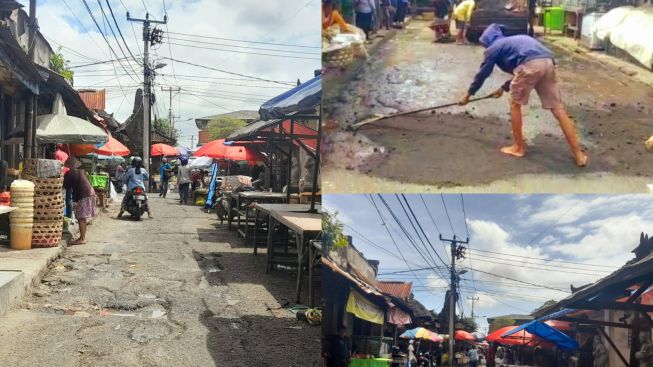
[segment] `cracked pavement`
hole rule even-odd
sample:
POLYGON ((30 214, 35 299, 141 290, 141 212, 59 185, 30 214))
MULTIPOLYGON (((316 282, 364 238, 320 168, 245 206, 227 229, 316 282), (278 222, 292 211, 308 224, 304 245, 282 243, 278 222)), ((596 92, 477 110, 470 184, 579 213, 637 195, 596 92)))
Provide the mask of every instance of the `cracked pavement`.
POLYGON ((136 222, 129 219, 115 219, 116 207, 89 226, 88 244, 69 248, 55 261, 22 307, 0 317, 1 360, 3 365, 22 366, 309 366, 318 363, 320 350, 320 328, 296 320, 295 315, 282 307, 294 298, 295 277, 293 272, 278 271, 266 276, 264 267, 265 253, 256 256, 219 222, 214 214, 208 214, 196 207, 178 205, 175 199, 153 198, 151 202, 155 218, 136 222))

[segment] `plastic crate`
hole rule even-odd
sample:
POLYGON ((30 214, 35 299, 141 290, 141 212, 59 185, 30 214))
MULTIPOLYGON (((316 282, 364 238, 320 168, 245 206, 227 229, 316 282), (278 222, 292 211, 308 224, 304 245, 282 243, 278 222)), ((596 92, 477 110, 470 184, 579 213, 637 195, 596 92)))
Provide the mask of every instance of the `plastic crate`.
POLYGON ((553 31, 563 31, 564 27, 565 17, 565 10, 561 7, 550 7, 545 10, 544 17, 544 26, 546 30, 553 31))

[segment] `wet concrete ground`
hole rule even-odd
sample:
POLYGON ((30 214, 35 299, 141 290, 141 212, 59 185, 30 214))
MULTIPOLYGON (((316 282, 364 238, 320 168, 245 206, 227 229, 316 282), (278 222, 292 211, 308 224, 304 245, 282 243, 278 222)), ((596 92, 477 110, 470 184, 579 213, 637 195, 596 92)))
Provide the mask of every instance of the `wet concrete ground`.
MULTIPOLYGON (((383 187, 392 190, 392 185, 412 184, 435 190, 484 191, 491 186, 498 192, 524 191, 555 192, 575 190, 568 182, 579 181, 578 192, 584 187, 596 192, 647 191, 645 184, 653 174, 653 154, 646 151, 643 143, 653 132, 653 90, 619 72, 556 49, 558 69, 569 113, 576 121, 582 143, 590 157, 589 167, 582 169, 575 166, 558 124, 549 111, 543 110, 535 92, 531 96, 530 105, 524 108, 525 124, 524 131, 529 147, 527 158, 509 158, 499 152, 499 147, 511 143, 508 97, 493 99, 423 114, 389 119, 364 127, 356 133, 347 130, 347 126, 374 114, 387 114, 455 102, 464 93, 482 61, 483 49, 479 46, 457 46, 453 43, 435 44, 427 22, 413 21, 406 30, 399 32, 370 57, 360 73, 349 83, 337 85, 325 81, 325 104, 327 111, 327 137, 323 179, 325 187, 332 192, 364 191, 383 187), (602 187, 601 177, 612 177, 610 189, 602 187)), ((477 96, 489 94, 511 77, 496 68, 477 96)))
POLYGON ((23 308, 0 317, 0 366, 312 366, 320 359, 320 328, 298 321, 292 313, 280 307, 294 299, 295 276, 291 273, 279 271, 266 276, 264 267, 265 253, 256 256, 219 223, 215 215, 205 213, 196 207, 178 205, 173 198, 164 199, 154 198, 152 202, 155 219, 138 222, 104 217, 89 227, 89 244, 68 248, 62 258, 54 262, 23 308))

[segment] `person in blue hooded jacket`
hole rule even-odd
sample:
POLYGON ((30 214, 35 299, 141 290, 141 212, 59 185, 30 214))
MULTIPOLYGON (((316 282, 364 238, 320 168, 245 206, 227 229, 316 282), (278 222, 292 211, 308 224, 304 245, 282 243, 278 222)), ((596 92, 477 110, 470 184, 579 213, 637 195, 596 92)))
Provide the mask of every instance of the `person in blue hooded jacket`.
POLYGON ((581 167, 586 166, 588 158, 581 148, 574 123, 568 115, 562 100, 561 90, 555 73, 554 54, 531 36, 519 35, 505 37, 502 32, 503 25, 491 24, 483 33, 479 39, 480 43, 486 48, 483 62, 468 90, 458 103, 465 106, 469 101, 470 97, 476 93, 493 71, 495 65, 505 72, 513 75, 512 79, 507 81, 503 86, 493 93, 494 97, 500 98, 504 92, 509 92, 510 96, 511 115, 514 144, 502 148, 501 152, 516 157, 524 157, 526 153, 526 147, 522 132, 522 116, 521 107, 528 104, 529 96, 533 88, 537 92, 544 109, 549 109, 557 120, 570 147, 576 164, 581 167))

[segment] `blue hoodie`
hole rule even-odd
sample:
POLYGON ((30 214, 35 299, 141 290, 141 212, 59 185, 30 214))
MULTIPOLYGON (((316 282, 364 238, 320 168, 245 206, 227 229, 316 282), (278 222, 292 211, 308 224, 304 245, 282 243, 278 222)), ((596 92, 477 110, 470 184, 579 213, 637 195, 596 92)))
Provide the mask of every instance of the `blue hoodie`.
MULTIPOLYGON (((548 49, 535 39, 526 35, 518 35, 505 37, 502 32, 503 25, 495 24, 491 24, 483 33, 478 40, 486 47, 484 60, 468 91, 470 95, 474 95, 481 87, 487 77, 489 77, 496 65, 503 71, 510 74, 513 74, 514 69, 530 60, 548 58, 554 60, 554 53, 548 49)), ((505 91, 509 90, 510 79, 502 86, 505 91)))

